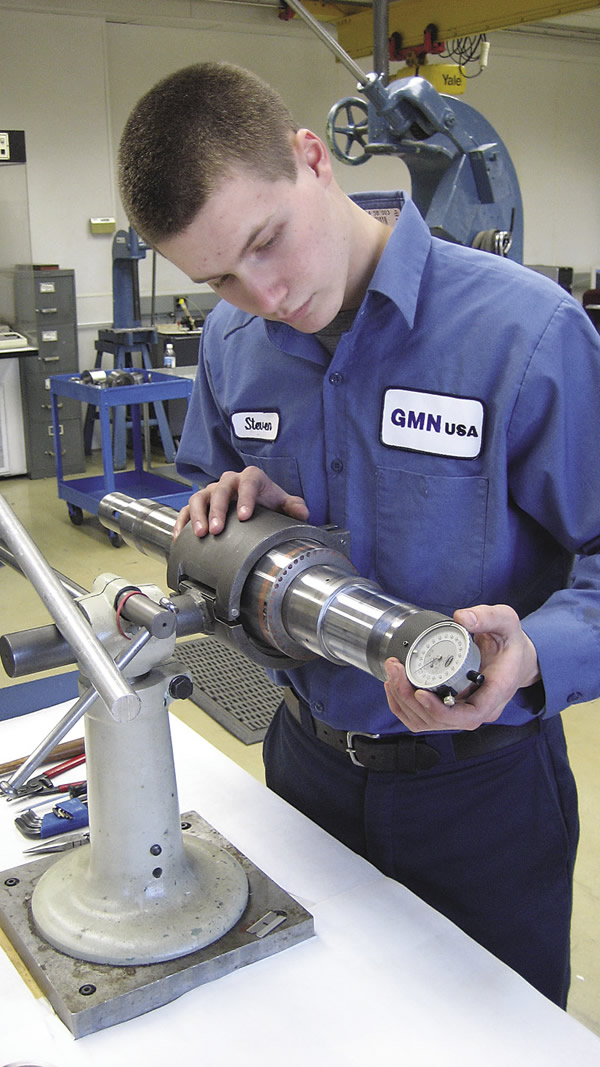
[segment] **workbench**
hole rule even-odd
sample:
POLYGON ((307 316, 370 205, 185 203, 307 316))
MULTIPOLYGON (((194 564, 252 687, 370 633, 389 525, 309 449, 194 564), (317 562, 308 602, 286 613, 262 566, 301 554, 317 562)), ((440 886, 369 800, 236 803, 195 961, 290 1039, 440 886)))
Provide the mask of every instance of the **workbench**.
MULTIPOLYGON (((387 878, 306 819, 171 715, 181 811, 196 810, 315 916, 315 937, 193 990, 150 1013, 75 1041, 44 999, 33 994, 0 950, 0 1062, 22 1062, 48 1067, 104 1067, 108 1064, 146 1067, 150 1064, 204 1064, 208 1067, 305 1067, 311 1063, 333 1067, 369 1067, 386 1063, 418 1067, 504 1067, 508 1064, 531 1067, 599 1067, 600 1039, 536 992, 524 981, 406 889, 387 878)), ((28 753, 69 706, 65 704, 0 723, 0 749, 3 759, 28 753)), ((24 839, 14 827, 11 806, 0 800, 0 858, 3 870, 23 862, 24 839)), ((81 723, 73 732, 81 737, 81 723)))

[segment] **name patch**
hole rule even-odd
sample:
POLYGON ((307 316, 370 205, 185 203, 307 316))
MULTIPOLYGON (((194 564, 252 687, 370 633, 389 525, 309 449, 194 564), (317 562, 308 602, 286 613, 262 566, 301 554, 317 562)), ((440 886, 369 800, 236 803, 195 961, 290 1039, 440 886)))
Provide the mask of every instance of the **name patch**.
POLYGON ((480 454, 483 440, 484 407, 481 400, 401 389, 387 389, 384 398, 381 431, 382 442, 390 447, 450 457, 473 459, 480 454))
POLYGON ((232 428, 236 437, 243 439, 249 439, 273 441, 277 438, 279 427, 279 414, 275 412, 254 411, 234 412, 231 417, 232 428))

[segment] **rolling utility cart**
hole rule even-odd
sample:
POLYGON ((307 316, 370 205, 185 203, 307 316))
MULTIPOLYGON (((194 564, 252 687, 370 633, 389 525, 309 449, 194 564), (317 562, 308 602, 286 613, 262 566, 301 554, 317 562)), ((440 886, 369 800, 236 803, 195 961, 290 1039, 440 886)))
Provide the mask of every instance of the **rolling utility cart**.
MULTIPOLYGON (((101 431, 103 475, 79 477, 64 480, 61 450, 56 449, 56 470, 59 498, 66 500, 70 520, 77 526, 83 522, 83 513, 97 514, 100 501, 105 494, 116 491, 125 493, 138 498, 149 498, 177 509, 186 504, 193 490, 192 486, 144 468, 142 437, 142 409, 144 405, 184 397, 189 398, 194 383, 190 380, 143 369, 136 376, 144 379, 138 383, 108 387, 83 382, 78 375, 53 375, 50 380, 50 389, 54 432, 58 441, 60 433, 58 397, 66 396, 97 408, 101 431), (111 432, 110 408, 130 406, 131 415, 134 469, 115 472, 111 432)), ((109 536, 113 545, 118 548, 122 542, 120 535, 111 532, 109 536)))

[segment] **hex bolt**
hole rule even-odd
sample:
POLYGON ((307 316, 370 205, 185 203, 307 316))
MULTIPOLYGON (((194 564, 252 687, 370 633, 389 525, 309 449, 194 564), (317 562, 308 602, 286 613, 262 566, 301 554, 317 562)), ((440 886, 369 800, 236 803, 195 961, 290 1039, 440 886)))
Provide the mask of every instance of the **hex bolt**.
POLYGON ((193 691, 193 684, 191 678, 187 675, 174 675, 169 684, 169 695, 174 699, 186 699, 190 697, 193 691))

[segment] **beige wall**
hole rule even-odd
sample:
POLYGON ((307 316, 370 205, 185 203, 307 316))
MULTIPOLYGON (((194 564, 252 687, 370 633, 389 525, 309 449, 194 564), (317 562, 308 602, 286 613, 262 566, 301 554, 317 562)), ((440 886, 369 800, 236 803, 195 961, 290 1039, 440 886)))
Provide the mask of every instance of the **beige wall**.
MULTIPOLYGON (((353 78, 299 20, 280 22, 274 8, 177 0, 64 0, 56 14, 50 1, 34 3, 0 0, 0 31, 3 59, 0 69, 0 126, 26 130, 33 259, 42 262, 57 262, 76 271, 82 367, 93 363, 93 343, 99 327, 112 321, 111 237, 91 237, 88 221, 91 216, 116 215, 118 227, 126 224, 114 184, 114 156, 124 121, 139 95, 165 73, 196 60, 218 58, 246 65, 278 86, 300 123, 323 135, 329 107, 342 97, 356 95, 353 78)), ((525 262, 567 264, 584 271, 600 264, 600 198, 596 193, 600 162, 594 107, 600 85, 600 44, 508 34, 494 34, 488 72, 469 83, 465 100, 484 114, 503 138, 515 162, 525 205, 525 262)), ((337 177, 346 190, 407 187, 407 171, 399 159, 379 158, 357 168, 336 164, 337 177)), ((179 272, 160 264, 158 291, 176 293, 185 282, 179 272)), ((139 269, 143 293, 150 289, 150 258, 139 269)))

